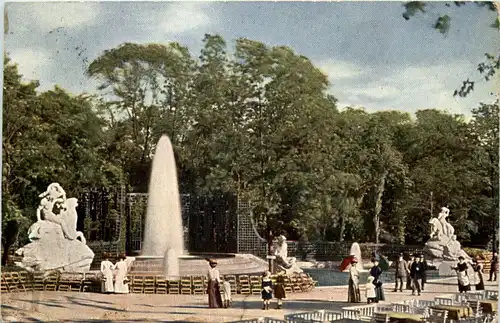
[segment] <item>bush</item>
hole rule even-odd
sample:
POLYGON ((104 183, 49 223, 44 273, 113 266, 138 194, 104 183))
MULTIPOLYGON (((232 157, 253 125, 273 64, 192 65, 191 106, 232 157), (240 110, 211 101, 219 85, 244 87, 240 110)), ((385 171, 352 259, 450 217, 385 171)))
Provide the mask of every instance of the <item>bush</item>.
POLYGON ((462 249, 471 257, 474 258, 478 256, 482 259, 484 260, 487 259, 491 252, 487 250, 476 248, 468 248, 466 247, 462 249))

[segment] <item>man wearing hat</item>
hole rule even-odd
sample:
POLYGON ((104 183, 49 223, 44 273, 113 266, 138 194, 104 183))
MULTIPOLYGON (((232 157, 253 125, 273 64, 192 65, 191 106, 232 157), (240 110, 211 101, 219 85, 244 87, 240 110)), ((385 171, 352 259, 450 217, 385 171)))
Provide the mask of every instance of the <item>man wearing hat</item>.
POLYGON ((421 261, 421 255, 416 254, 418 255, 415 255, 415 261, 412 263, 410 271, 410 275, 412 279, 413 284, 412 285, 412 295, 415 295, 415 289, 420 297, 421 293, 421 284, 420 284, 423 278, 423 271, 424 269, 421 261))
POLYGON ((208 261, 210 268, 208 271, 208 284, 207 291, 209 302, 209 308, 221 308, 223 307, 221 294, 220 289, 220 275, 219 270, 215 268, 217 265, 217 261, 213 259, 205 259, 208 261))
POLYGON ((399 289, 401 293, 403 289, 403 282, 409 274, 410 272, 407 262, 403 259, 403 254, 400 254, 396 264, 395 283, 394 293, 395 292, 397 292, 398 288, 398 280, 400 284, 399 289))

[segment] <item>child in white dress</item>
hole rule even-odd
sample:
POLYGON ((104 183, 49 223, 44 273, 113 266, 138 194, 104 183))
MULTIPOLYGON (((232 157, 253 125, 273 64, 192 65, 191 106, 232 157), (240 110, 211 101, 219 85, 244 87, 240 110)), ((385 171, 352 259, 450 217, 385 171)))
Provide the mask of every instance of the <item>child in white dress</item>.
POLYGON ((368 276, 366 286, 365 284, 367 302, 370 303, 371 303, 376 301, 376 298, 375 285, 373 284, 374 278, 373 276, 368 276))
POLYGON ((224 279, 221 285, 221 293, 223 305, 224 308, 228 308, 230 307, 232 302, 231 291, 231 287, 230 282, 224 279))

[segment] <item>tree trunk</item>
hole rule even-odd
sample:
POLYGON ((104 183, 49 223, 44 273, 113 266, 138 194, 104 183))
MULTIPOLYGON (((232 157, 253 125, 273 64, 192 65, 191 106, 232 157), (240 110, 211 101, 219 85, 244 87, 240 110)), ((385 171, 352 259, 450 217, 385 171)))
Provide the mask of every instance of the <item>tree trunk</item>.
POLYGON ((4 243, 3 247, 1 263, 2 266, 6 266, 9 260, 9 250, 11 246, 12 245, 5 245, 4 243))
POLYGON ((339 242, 343 242, 344 240, 345 225, 346 219, 345 213, 341 213, 341 221, 339 237, 339 242))
POLYGON ((380 223, 380 214, 382 207, 382 199, 385 188, 385 184, 387 175, 388 175, 388 171, 386 169, 382 174, 379 181, 378 185, 376 189, 376 199, 373 218, 375 235, 375 243, 377 244, 379 243, 380 223))

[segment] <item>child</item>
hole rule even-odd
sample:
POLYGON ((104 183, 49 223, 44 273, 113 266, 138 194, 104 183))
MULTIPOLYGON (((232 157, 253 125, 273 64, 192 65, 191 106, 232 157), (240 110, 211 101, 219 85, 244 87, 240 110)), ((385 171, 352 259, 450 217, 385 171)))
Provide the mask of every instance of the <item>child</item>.
POLYGON ((230 282, 224 279, 221 285, 222 296, 222 300, 224 308, 228 308, 231 307, 232 302, 231 293, 231 287, 230 282))
POLYGON ((284 288, 285 282, 285 272, 281 272, 277 275, 276 280, 276 284, 274 288, 275 296, 278 300, 277 309, 281 309, 282 307, 282 299, 286 298, 286 293, 284 288))
POLYGON ((262 279, 262 283, 261 285, 262 289, 261 296, 262 294, 263 306, 263 310, 268 310, 269 308, 271 298, 272 300, 273 294, 272 296, 273 285, 271 279, 271 274, 268 270, 264 275, 262 279))
POLYGON ((374 277, 373 276, 369 276, 367 280, 367 282, 365 286, 366 290, 366 294, 367 302, 368 303, 376 302, 376 299, 375 286, 373 282, 374 281, 374 277))

